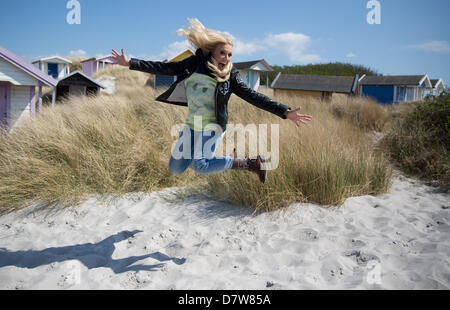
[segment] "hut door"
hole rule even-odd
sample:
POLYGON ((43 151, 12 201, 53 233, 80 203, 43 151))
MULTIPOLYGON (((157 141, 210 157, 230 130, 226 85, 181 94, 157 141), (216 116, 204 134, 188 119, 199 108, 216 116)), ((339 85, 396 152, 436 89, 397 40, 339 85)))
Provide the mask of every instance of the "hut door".
POLYGON ((8 89, 6 85, 1 83, 0 84, 0 128, 5 127, 7 124, 7 109, 8 93, 8 89))

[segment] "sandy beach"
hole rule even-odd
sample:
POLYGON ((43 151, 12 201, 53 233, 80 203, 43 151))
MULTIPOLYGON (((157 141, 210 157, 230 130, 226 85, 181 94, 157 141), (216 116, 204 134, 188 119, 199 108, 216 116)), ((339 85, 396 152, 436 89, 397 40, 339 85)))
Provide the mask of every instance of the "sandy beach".
POLYGON ((326 208, 313 204, 294 204, 285 209, 271 213, 253 214, 250 210, 196 196, 179 199, 180 188, 172 188, 148 194, 131 194, 109 204, 93 198, 78 206, 50 213, 31 207, 0 217, 0 289, 207 289, 211 290, 272 289, 294 290, 313 289, 450 289, 450 195, 416 180, 397 175, 388 194, 348 198, 343 206, 326 208))

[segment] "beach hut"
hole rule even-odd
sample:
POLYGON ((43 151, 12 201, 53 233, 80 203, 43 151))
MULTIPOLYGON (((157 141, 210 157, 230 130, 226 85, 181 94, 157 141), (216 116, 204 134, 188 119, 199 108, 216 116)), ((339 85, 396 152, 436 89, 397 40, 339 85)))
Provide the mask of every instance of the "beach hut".
MULTIPOLYGON (((154 85, 155 91, 158 87, 164 89, 170 87, 175 81, 176 80, 176 76, 155 75, 154 81, 154 85)), ((168 60, 163 61, 166 62, 176 62, 181 61, 194 55, 196 54, 188 48, 187 50, 168 60)))
POLYGON ((52 77, 56 79, 62 78, 66 76, 70 73, 70 65, 73 62, 69 60, 62 57, 56 56, 52 56, 37 60, 31 63, 42 71, 52 77))
POLYGON ((405 75, 401 76, 363 76, 360 80, 360 92, 361 96, 371 97, 372 98, 383 104, 388 104, 421 100, 424 98, 426 91, 432 88, 431 82, 427 74, 423 75, 413 75, 409 76, 405 75))
POLYGON ((274 95, 290 95, 315 98, 321 100, 322 102, 329 101, 334 93, 348 95, 354 95, 358 94, 358 82, 359 78, 358 74, 354 77, 350 76, 335 76, 313 75, 285 74, 280 72, 274 80, 271 86, 274 91, 274 95))
POLYGON ((105 88, 102 84, 90 77, 77 70, 71 73, 64 78, 59 80, 57 85, 56 98, 57 101, 64 97, 71 95, 72 96, 100 95, 100 90, 105 88))
POLYGON ((432 88, 430 93, 435 96, 438 96, 441 92, 445 90, 445 86, 443 80, 441 79, 434 79, 430 80, 430 81, 432 85, 432 88))
POLYGON ((21 120, 36 113, 36 87, 38 87, 38 111, 41 111, 42 101, 42 86, 53 87, 52 105, 55 103, 55 96, 57 80, 45 73, 8 50, 0 46, 0 125, 9 130, 19 125, 21 120))
POLYGON ((115 59, 114 61, 113 55, 109 55, 105 56, 96 58, 91 58, 81 61, 82 66, 82 70, 85 75, 90 76, 115 64, 116 64, 115 59))
POLYGON ((243 62, 237 62, 232 64, 239 70, 241 77, 247 84, 250 88, 256 91, 260 88, 260 75, 264 73, 266 74, 266 87, 270 86, 269 85, 269 80, 268 73, 273 71, 272 67, 263 59, 251 61, 243 62))

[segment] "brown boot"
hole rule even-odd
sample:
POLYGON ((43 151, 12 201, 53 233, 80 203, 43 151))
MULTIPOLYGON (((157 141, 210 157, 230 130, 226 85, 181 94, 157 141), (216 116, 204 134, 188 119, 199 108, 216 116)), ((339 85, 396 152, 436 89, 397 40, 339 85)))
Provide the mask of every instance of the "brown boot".
POLYGON ((259 155, 258 155, 256 159, 251 159, 247 157, 243 158, 244 159, 238 158, 237 157, 235 152, 234 156, 232 169, 237 170, 247 170, 252 172, 258 175, 260 181, 264 184, 266 183, 267 179, 267 170, 265 170, 264 163, 264 157, 259 155))

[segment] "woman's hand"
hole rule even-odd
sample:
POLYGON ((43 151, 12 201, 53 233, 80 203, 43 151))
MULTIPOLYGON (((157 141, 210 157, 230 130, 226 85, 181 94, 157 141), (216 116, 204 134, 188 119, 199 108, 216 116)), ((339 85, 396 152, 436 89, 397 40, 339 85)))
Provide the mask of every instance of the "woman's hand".
POLYGON ((289 119, 295 123, 298 128, 299 126, 299 122, 304 123, 302 124, 307 124, 307 121, 311 121, 312 120, 312 116, 298 113, 298 112, 301 108, 300 107, 294 110, 287 110, 284 115, 289 119))
POLYGON ((129 67, 130 65, 129 59, 127 57, 124 53, 124 49, 121 50, 122 54, 121 56, 116 50, 112 49, 112 51, 113 57, 117 64, 124 66, 125 66, 129 67))

